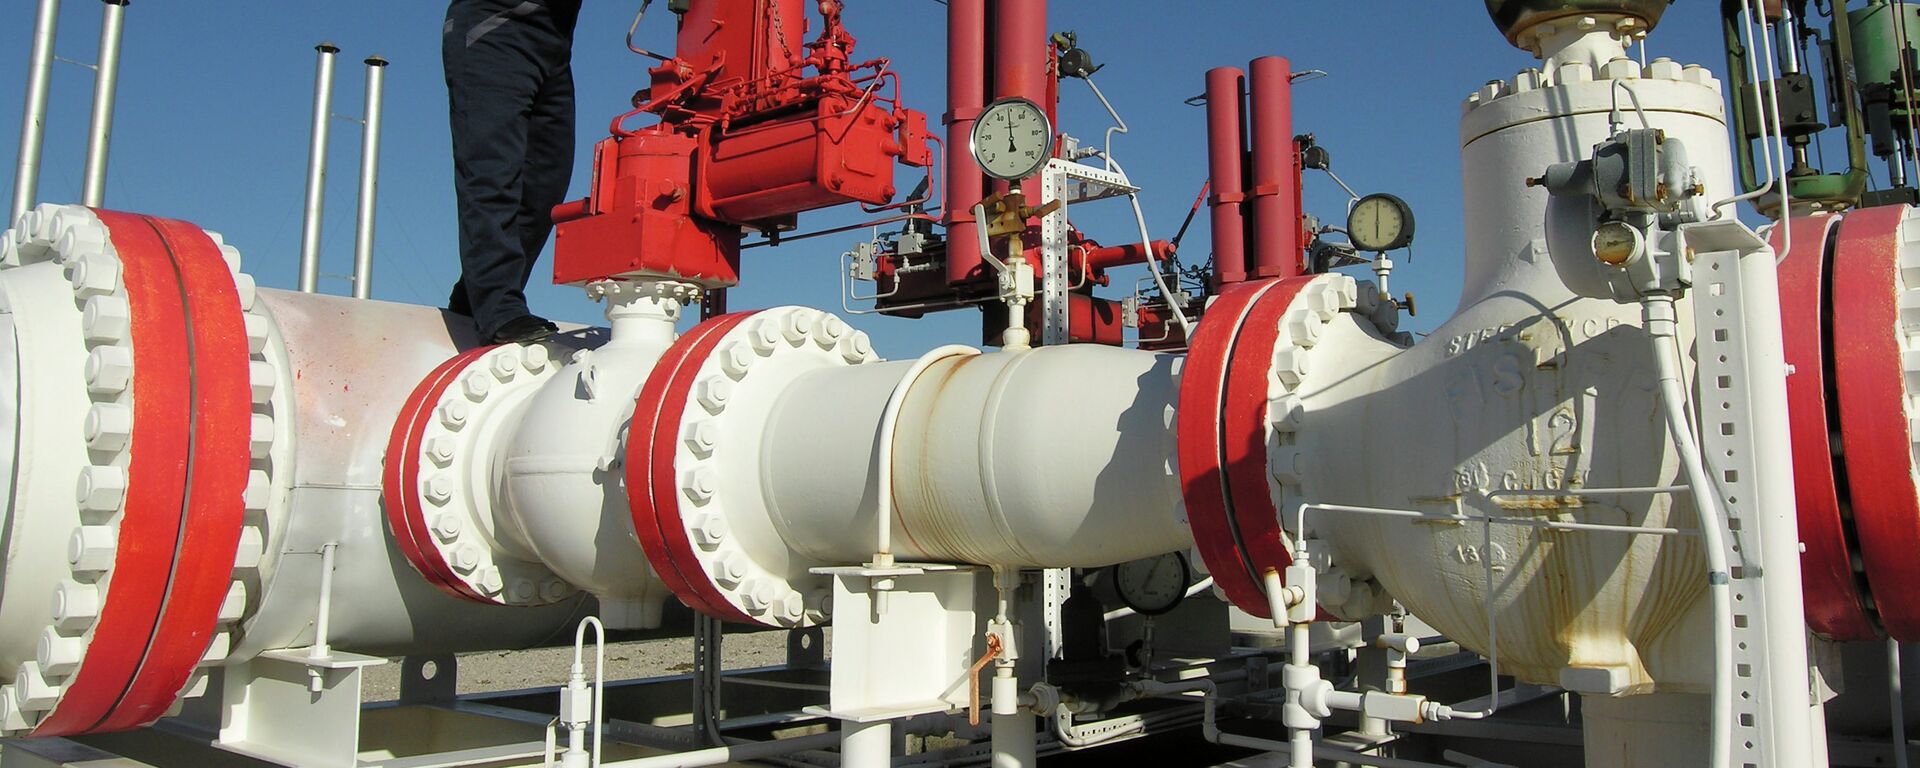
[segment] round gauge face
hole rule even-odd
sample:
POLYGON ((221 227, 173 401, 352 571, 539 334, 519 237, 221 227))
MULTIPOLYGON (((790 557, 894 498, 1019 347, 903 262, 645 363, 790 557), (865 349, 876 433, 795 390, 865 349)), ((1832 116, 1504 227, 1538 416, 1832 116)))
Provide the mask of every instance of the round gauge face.
POLYGON ((1169 612, 1182 601, 1189 586, 1190 574, 1183 554, 1176 552, 1152 558, 1127 562, 1115 566, 1115 586, 1124 604, 1143 615, 1155 615, 1169 612))
POLYGON ((1022 98, 1010 98, 997 101, 987 107, 974 124, 971 140, 971 151, 976 161, 987 175, 1001 180, 1017 180, 1033 175, 1051 158, 1054 139, 1052 127, 1046 114, 1037 104, 1022 98))
POLYGON ((1385 193, 1366 196, 1357 202, 1349 213, 1347 230, 1350 241, 1360 251, 1384 252, 1405 247, 1413 240, 1414 220, 1410 207, 1398 197, 1385 193))

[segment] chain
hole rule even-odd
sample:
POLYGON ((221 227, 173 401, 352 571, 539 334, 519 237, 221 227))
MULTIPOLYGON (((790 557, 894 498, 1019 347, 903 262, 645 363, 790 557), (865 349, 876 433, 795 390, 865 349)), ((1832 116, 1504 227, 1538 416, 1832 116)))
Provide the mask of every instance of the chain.
POLYGON ((785 57, 785 65, 789 68, 797 65, 800 60, 788 45, 784 32, 784 27, 780 11, 780 0, 767 0, 768 16, 772 32, 780 47, 781 51, 785 57))

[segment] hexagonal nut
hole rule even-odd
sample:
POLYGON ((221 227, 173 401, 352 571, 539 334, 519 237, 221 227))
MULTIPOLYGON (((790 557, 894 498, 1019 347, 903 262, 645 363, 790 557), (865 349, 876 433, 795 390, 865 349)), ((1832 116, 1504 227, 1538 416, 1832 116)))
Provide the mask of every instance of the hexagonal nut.
POLYGON ((82 312, 83 333, 86 340, 95 344, 119 344, 127 338, 131 320, 131 310, 125 297, 113 295, 102 295, 86 299, 82 312))
POLYGON ((1281 319, 1280 325, 1285 340, 1302 347, 1310 348, 1317 343, 1326 325, 1314 312, 1297 307, 1289 310, 1281 319))
POLYGON ((774 610, 777 618, 784 624, 793 625, 803 622, 805 613, 805 597, 800 593, 790 589, 776 599, 774 610))
POLYGON ((692 527, 693 539, 705 549, 711 551, 724 542, 729 532, 728 524, 725 517, 719 514, 706 514, 698 517, 692 527))
POLYGON ((434 516, 431 527, 435 535, 443 542, 450 543, 462 534, 464 527, 464 521, 461 515, 454 513, 444 513, 434 516))
POLYGON ((97 254, 83 257, 72 262, 67 267, 68 278, 72 286, 76 299, 81 300, 115 293, 120 285, 120 264, 118 260, 104 255, 97 254))
POLYGON ((93 574, 107 571, 113 566, 117 550, 118 530, 112 525, 82 525, 74 530, 69 539, 67 550, 67 559, 74 574, 93 574))
POLYGON ((508 597, 515 602, 531 602, 538 598, 539 594, 538 586, 530 579, 522 577, 516 577, 512 581, 508 597))
POLYGON ((739 585, 748 572, 748 562, 743 554, 736 552, 727 552, 708 560, 713 580, 723 588, 732 589, 739 585))
POLYGON ((567 583, 557 578, 548 578, 543 580, 540 586, 541 597, 549 602, 557 602, 564 598, 572 591, 572 587, 567 583))
POLYGON ((266 511, 271 501, 272 485, 270 476, 266 472, 259 470, 251 470, 249 474, 247 484, 243 492, 243 503, 245 510, 251 513, 260 513, 266 511))
POLYGON ((808 339, 812 331, 812 319, 808 314, 800 312, 789 312, 780 319, 780 328, 782 336, 788 341, 790 345, 798 346, 808 339))
POLYGON ((759 357, 748 343, 731 343, 717 351, 716 356, 722 371, 735 380, 743 379, 759 357))
POLYGON ((82 468, 76 483, 76 501, 82 513, 91 516, 106 516, 118 511, 125 498, 127 479, 125 470, 117 466, 92 465, 82 468))
POLYGON ((859 364, 873 356, 873 349, 870 338, 865 333, 856 331, 848 336, 840 345, 839 349, 843 360, 850 364, 859 364))
POLYGON ((224 243, 218 234, 209 232, 208 236, 215 241, 230 272, 237 274, 242 272, 243 266, 243 259, 239 250, 231 245, 224 243))
POLYGON ((1299 485, 1301 481, 1299 462, 1299 449, 1289 446, 1287 447, 1270 447, 1268 451, 1268 469, 1274 480, 1283 485, 1299 485))
POLYGON ((1268 421, 1275 431, 1284 433, 1296 431, 1304 419, 1304 409, 1300 398, 1292 394, 1286 394, 1268 401, 1268 421))
POLYGON ((252 311, 257 299, 257 283, 251 275, 242 272, 233 275, 233 282, 237 297, 243 311, 252 311))
POLYGON ((101 605, 100 592, 96 586, 72 580, 63 580, 54 587, 52 615, 55 626, 64 631, 75 633, 82 632, 97 619, 101 605))
POLYGON ((1616 57, 1602 66, 1599 75, 1600 79, 1619 80, 1639 79, 1642 73, 1639 63, 1624 57, 1616 57))
POLYGON ((264 531, 260 526, 248 525, 241 528, 238 542, 236 546, 234 568, 242 570, 257 568, 264 555, 266 543, 264 531))
POLYGON ((545 344, 536 344, 527 345, 523 350, 523 356, 522 363, 527 371, 537 374, 543 372, 550 364, 552 360, 551 353, 545 344))
POLYGON ((718 476, 716 470, 706 466, 699 466, 681 475, 680 488, 687 498, 697 505, 704 504, 712 499, 718 488, 718 476))
POLYGON ((711 376, 701 380, 696 386, 696 400, 711 413, 718 413, 724 409, 729 401, 734 389, 734 382, 724 377, 711 376))
POLYGON ((456 456, 457 440, 450 435, 438 435, 426 441, 425 452, 430 461, 438 467, 445 468, 451 464, 456 456))
POLYGON ((479 370, 471 370, 461 377, 461 383, 462 391, 466 398, 476 403, 484 400, 492 390, 494 382, 491 376, 487 372, 479 370))
POLYGON ((423 489, 425 498, 430 502, 436 505, 445 505, 451 502, 456 486, 454 478, 447 474, 434 474, 426 480, 423 489))
POLYGON ((67 637, 60 634, 52 627, 45 627, 36 643, 35 660, 46 674, 57 677, 63 677, 74 671, 84 658, 87 645, 83 639, 76 637, 67 637))
POLYGON ((748 342, 756 353, 765 356, 770 355, 775 349, 779 347, 782 340, 782 331, 778 322, 771 319, 763 319, 756 322, 748 329, 748 342))
POLYGON ((1559 85, 1565 85, 1592 81, 1594 79, 1591 65, 1582 61, 1562 63, 1555 71, 1555 83, 1559 85))
POLYGON ((221 623, 231 623, 244 619, 247 600, 247 589, 244 581, 233 581, 218 610, 217 621, 221 623))
POLYGON ((812 324, 810 335, 816 344, 824 349, 832 349, 849 330, 845 323, 836 316, 828 314, 821 314, 812 324))
POLYGON ((462 574, 472 574, 479 566, 482 554, 477 544, 465 543, 454 549, 449 558, 449 564, 462 574))
POLYGON ((1287 389, 1297 388, 1308 371, 1308 355, 1306 350, 1296 347, 1287 347, 1275 351, 1272 373, 1287 389))
POLYGON ((37 661, 24 661, 19 666, 13 682, 15 704, 23 711, 40 712, 50 710, 57 703, 62 692, 61 687, 50 684, 40 669, 37 661))
POLYGON ((249 366, 249 380, 252 403, 263 404, 269 401, 278 384, 278 374, 276 370, 271 364, 261 361, 250 361, 249 366))
POLYGON ((129 441, 133 424, 132 409, 117 403, 95 403, 90 407, 83 423, 83 436, 89 448, 94 451, 115 452, 125 448, 129 441))
POLYGON ((721 431, 719 425, 714 420, 702 420, 688 425, 684 434, 683 443, 697 456, 703 458, 710 456, 717 445, 717 441, 721 431))
POLYGON ((736 595, 749 613, 760 614, 768 610, 775 595, 774 585, 764 579, 754 578, 744 581, 736 591, 736 595))
POLYGON ((471 578, 472 583, 482 594, 490 597, 501 595, 504 589, 502 574, 497 567, 488 566, 478 569, 471 578))
POLYGON ((250 428, 251 454, 253 458, 257 460, 266 458, 272 449, 275 435, 275 425, 273 417, 263 414, 252 414, 250 428))
POLYGON ((250 314, 244 317, 245 330, 248 340, 250 354, 262 354, 266 348, 270 336, 269 322, 265 316, 250 314))
POLYGON ((452 431, 458 431, 465 426, 470 416, 470 407, 465 402, 454 400, 442 404, 438 409, 439 420, 442 427, 452 431))
POLYGON ((1645 72, 1645 78, 1672 81, 1681 80, 1684 74, 1684 66, 1670 58, 1661 57, 1656 59, 1647 66, 1645 72))
POLYGON ((502 382, 508 382, 514 379, 523 367, 523 360, 518 346, 507 346, 499 349, 488 356, 487 368, 495 378, 502 382))

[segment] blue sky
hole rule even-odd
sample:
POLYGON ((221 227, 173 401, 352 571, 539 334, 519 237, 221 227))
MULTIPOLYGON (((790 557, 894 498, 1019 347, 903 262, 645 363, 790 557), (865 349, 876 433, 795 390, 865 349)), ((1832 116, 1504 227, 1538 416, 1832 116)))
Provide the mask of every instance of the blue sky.
MULTIPOLYGON (((364 57, 375 53, 390 59, 373 296, 384 300, 438 305, 457 274, 448 131, 438 40, 445 4, 436 0, 188 0, 140 0, 129 7, 107 206, 185 219, 221 232, 246 255, 248 269, 264 286, 292 288, 295 281, 316 42, 328 39, 341 47, 335 113, 360 114, 364 57)), ((1188 2, 1054 0, 1050 25, 1079 32, 1081 44, 1107 65, 1095 78, 1134 130, 1116 141, 1115 154, 1141 186, 1153 236, 1170 237, 1205 179, 1204 112, 1181 102, 1201 91, 1204 70, 1265 55, 1287 55, 1296 67, 1331 73, 1296 89, 1296 131, 1315 133, 1332 152, 1334 170, 1360 192, 1393 192, 1411 202, 1419 221, 1414 261, 1395 270, 1394 290, 1416 292, 1422 312, 1411 326, 1428 330, 1450 313, 1460 289, 1461 218, 1457 125, 1460 99, 1479 85, 1529 66, 1531 56, 1505 45, 1476 1, 1352 0, 1192 0, 1188 2)), ((931 0, 848 0, 847 26, 860 41, 855 58, 889 56, 904 77, 908 104, 937 117, 944 109, 944 7, 931 0)), ((586 151, 645 80, 648 61, 627 53, 621 40, 639 0, 587 0, 575 51, 582 151, 573 193, 583 190, 586 151)), ((838 256, 861 237, 851 233, 747 252, 744 286, 733 291, 734 308, 798 303, 839 311, 838 256)), ((77 200, 93 73, 62 63, 55 71, 41 200, 77 200)), ((360 128, 335 123, 323 273, 339 275, 350 271, 360 128)), ((850 317, 890 357, 910 356, 941 342, 977 342, 978 316, 965 311, 918 321, 850 317)), ((1673 8, 1651 42, 1650 53, 1723 69, 1715 3, 1685 2, 1673 8)), ((11 44, 0 58, 0 156, 16 145, 33 3, 9 0, 11 44)), ((95 0, 64 0, 58 54, 85 62, 96 56, 101 5, 95 0)), ((597 323, 599 310, 573 289, 550 286, 544 259, 529 293, 535 310, 566 321, 597 323)), ((1064 84, 1061 129, 1096 142, 1108 119, 1081 82, 1064 84)), ((1122 201, 1076 208, 1075 222, 1106 243, 1129 241, 1133 223, 1122 201)), ((1309 174, 1307 209, 1330 221, 1344 217, 1344 197, 1329 180, 1309 174)), ((671 50, 671 20, 660 2, 642 27, 643 46, 671 50)), ((859 222, 857 209, 803 215, 802 231, 859 222)), ((1204 261, 1208 234, 1203 212, 1184 248, 1190 260, 1204 261)), ((321 289, 345 295, 347 282, 328 277, 321 289)))

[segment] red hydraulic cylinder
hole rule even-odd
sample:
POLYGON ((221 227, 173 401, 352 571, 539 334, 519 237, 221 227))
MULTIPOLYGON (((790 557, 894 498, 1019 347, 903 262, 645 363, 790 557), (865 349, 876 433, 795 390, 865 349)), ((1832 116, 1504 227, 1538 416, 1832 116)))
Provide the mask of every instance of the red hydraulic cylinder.
MULTIPOLYGON (((1106 270, 1124 266, 1147 263, 1147 251, 1141 244, 1133 243, 1114 246, 1101 246, 1086 250, 1081 256, 1079 265, 1089 270, 1106 270)), ((1153 260, 1162 261, 1168 259, 1175 251, 1167 240, 1153 240, 1153 260)))
POLYGON ((1256 278, 1296 276, 1300 271, 1301 239, 1299 177, 1291 110, 1290 64, 1282 57, 1261 57, 1250 64, 1252 167, 1251 212, 1254 225, 1253 245, 1248 264, 1249 272, 1256 278))
POLYGON ((1245 74, 1237 68, 1221 67, 1207 71, 1206 82, 1210 177, 1213 194, 1210 199, 1215 283, 1222 286, 1246 280, 1245 183, 1243 165, 1245 151, 1242 111, 1242 93, 1245 74))
POLYGON ((970 148, 972 128, 986 100, 986 0, 948 0, 948 59, 947 90, 950 112, 946 115, 947 137, 945 149, 946 179, 945 205, 948 228, 947 257, 947 282, 964 283, 982 270, 983 261, 979 249, 973 207, 984 198, 985 176, 971 156, 970 148))

